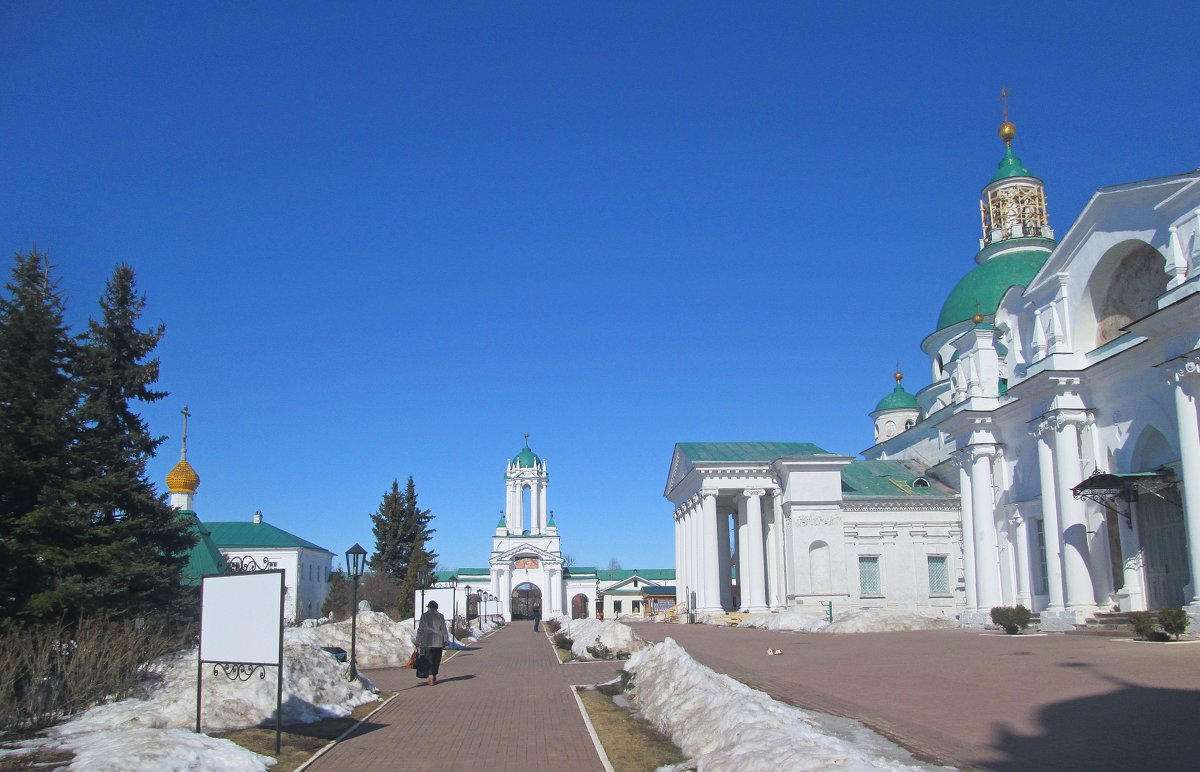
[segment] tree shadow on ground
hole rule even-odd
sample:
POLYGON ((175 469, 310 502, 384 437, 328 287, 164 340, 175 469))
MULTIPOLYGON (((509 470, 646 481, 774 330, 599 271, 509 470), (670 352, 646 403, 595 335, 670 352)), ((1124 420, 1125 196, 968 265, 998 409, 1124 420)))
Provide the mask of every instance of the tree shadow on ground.
POLYGON ((977 764, 984 768, 1000 770, 1056 769, 1138 769, 1188 766, 1200 757, 1200 732, 1195 731, 1195 723, 1200 714, 1200 691, 1146 687, 1109 679, 1121 686, 1118 690, 1107 694, 1063 701, 1046 706, 1037 714, 1042 733, 1033 736, 1018 734, 1001 725, 996 726, 998 739, 993 747, 1003 755, 1003 760, 977 764))

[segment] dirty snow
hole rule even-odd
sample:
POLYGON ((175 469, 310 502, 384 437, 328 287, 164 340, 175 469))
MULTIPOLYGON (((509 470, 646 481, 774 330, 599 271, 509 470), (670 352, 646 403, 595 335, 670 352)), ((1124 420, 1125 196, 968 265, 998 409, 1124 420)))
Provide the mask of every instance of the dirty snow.
POLYGON ((635 675, 631 696, 639 713, 667 735, 691 760, 677 768, 692 769, 694 764, 709 772, 735 771, 740 772, 825 769, 831 767, 852 770, 885 769, 932 769, 916 761, 908 752, 854 721, 797 709, 699 664, 669 637, 662 643, 634 653, 624 669, 635 675))
MULTIPOLYGON (((197 649, 165 655, 151 664, 141 697, 95 707, 49 730, 47 736, 53 743, 77 754, 72 769, 155 770, 261 770, 275 761, 242 749, 227 741, 195 734, 197 649)), ((349 667, 321 649, 325 645, 349 649, 350 622, 308 624, 284 630, 283 723, 304 723, 347 715, 357 706, 376 699, 372 685, 363 677, 349 682, 349 667)), ((209 664, 204 668, 202 726, 205 731, 220 731, 273 723, 276 700, 276 668, 265 668, 265 678, 255 675, 243 682, 228 680, 209 664)), ((366 608, 358 612, 356 658, 360 668, 402 665, 413 649, 412 621, 398 622, 366 608)))
POLYGON ((554 619, 561 625, 560 631, 569 635, 573 641, 572 654, 576 660, 595 660, 593 656, 587 652, 587 647, 594 646, 598 640, 610 649, 614 656, 629 654, 647 647, 647 643, 635 634, 629 626, 614 620, 600 620, 592 618, 576 619, 563 615, 554 619))
MULTIPOLYGON (((831 633, 856 633, 957 628, 959 624, 954 617, 888 609, 859 608, 847 610, 836 614, 833 623, 829 623, 824 616, 818 616, 793 609, 776 613, 749 614, 737 626, 777 630, 831 633)), ((728 617, 717 617, 705 621, 711 624, 727 624, 728 617)))

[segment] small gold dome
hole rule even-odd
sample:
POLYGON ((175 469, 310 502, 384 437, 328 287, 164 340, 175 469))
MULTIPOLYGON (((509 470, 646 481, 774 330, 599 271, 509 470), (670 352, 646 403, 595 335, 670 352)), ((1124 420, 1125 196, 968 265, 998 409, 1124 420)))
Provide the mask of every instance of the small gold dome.
POLYGON ((1006 120, 999 126, 999 135, 1002 140, 1007 143, 1012 141, 1015 137, 1016 133, 1016 128, 1014 124, 1006 120))
POLYGON ((169 493, 196 493, 200 482, 199 476, 187 460, 180 460, 174 468, 168 473, 166 480, 169 493))
POLYGON ((983 322, 985 318, 983 314, 977 312, 972 318, 973 322, 977 325, 983 322))
POLYGON ((897 384, 901 383, 903 377, 903 373, 898 369, 893 375, 894 378, 897 384))

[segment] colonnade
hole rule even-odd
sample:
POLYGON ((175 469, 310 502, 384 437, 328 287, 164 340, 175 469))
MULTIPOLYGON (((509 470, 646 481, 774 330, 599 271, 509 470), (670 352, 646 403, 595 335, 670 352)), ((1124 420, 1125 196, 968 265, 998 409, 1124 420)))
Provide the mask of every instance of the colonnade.
POLYGON ((782 534, 782 507, 778 489, 746 488, 727 491, 703 489, 675 509, 676 566, 677 597, 691 610, 704 613, 733 610, 732 576, 735 568, 740 598, 736 609, 751 612, 761 612, 784 605, 785 546, 782 534), (769 494, 771 510, 765 510, 763 500, 769 494))

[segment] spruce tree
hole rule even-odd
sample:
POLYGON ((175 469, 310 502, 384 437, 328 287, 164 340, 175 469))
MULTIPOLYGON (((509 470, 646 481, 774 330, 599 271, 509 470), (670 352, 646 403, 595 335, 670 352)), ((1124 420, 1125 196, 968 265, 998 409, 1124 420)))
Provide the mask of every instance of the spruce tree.
POLYGON ((138 329, 146 299, 136 291, 134 270, 125 263, 116 268, 100 301, 101 320, 91 320, 80 340, 77 368, 82 395, 81 416, 83 423, 78 458, 88 477, 80 483, 78 499, 88 512, 87 550, 72 560, 84 582, 89 606, 117 613, 144 613, 154 610, 173 610, 186 594, 180 583, 180 574, 196 541, 185 520, 170 506, 147 477, 146 465, 164 438, 151 436, 148 425, 134 409, 134 403, 151 403, 164 398, 165 392, 153 390, 159 375, 159 360, 151 357, 165 331, 161 323, 146 330, 138 329))
POLYGON ((406 576, 416 562, 431 569, 436 564, 437 554, 427 548, 435 529, 429 527, 432 517, 430 510, 423 510, 419 507, 413 479, 409 475, 402 500, 402 525, 400 537, 399 558, 406 576))
POLYGON ((63 569, 63 562, 78 551, 86 517, 72 500, 79 470, 72 460, 79 434, 78 395, 71 371, 75 347, 64 321, 64 306, 48 257, 33 250, 27 255, 17 254, 6 296, 0 298, 0 620, 8 621, 17 616, 51 616, 66 609, 60 603, 70 596, 70 608, 82 597, 81 581, 63 569), (60 596, 58 601, 46 597, 48 592, 60 596))
POLYGON ((369 560, 369 567, 374 572, 383 573, 397 580, 404 579, 406 566, 402 556, 408 553, 401 549, 401 535, 404 523, 403 498, 398 486, 398 481, 394 479, 390 491, 386 491, 376 513, 372 514, 373 530, 376 542, 374 551, 369 560))

